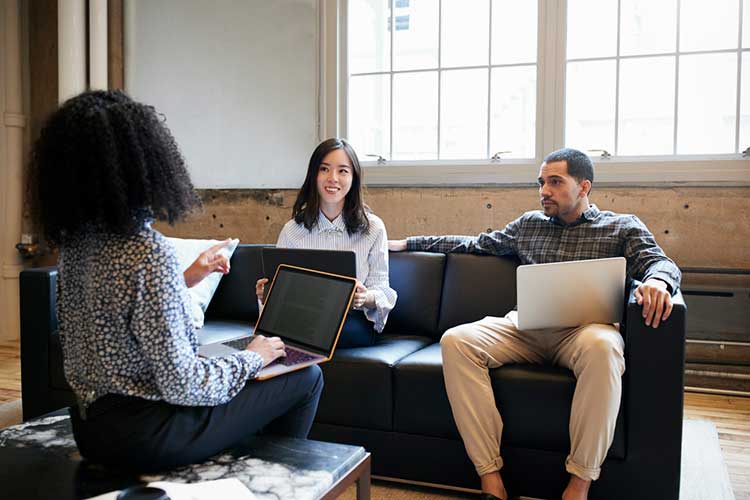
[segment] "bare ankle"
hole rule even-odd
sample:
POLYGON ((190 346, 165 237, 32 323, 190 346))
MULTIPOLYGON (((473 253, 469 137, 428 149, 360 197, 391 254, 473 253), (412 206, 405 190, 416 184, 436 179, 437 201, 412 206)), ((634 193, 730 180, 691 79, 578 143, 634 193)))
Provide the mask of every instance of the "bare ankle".
POLYGON ((562 496, 562 500, 587 500, 588 496, 588 492, 592 481, 583 479, 571 474, 569 482, 562 496))
POLYGON ((507 499, 507 493, 499 471, 496 471, 480 476, 482 492, 489 493, 503 499, 507 499))

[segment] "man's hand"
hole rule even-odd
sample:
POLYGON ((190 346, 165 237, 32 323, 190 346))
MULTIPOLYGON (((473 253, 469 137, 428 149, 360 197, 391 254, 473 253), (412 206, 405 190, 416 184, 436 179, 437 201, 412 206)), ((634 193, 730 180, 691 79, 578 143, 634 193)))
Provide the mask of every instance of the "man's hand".
POLYGON ((656 329, 661 321, 665 321, 670 315, 673 307, 670 293, 665 282, 655 278, 651 278, 639 286, 636 290, 634 295, 638 304, 643 306, 642 314, 645 321, 646 326, 652 325, 656 329))
POLYGON ((388 247, 390 251, 398 252, 401 251, 405 251, 407 248, 407 242, 406 238, 401 240, 389 240, 388 243, 388 247))
POLYGON ((363 307, 371 308, 375 306, 375 300, 373 295, 368 293, 368 288, 357 279, 357 283, 354 296, 352 302, 352 306, 356 308, 363 307))
POLYGON ((255 290, 258 301, 262 304, 264 303, 264 298, 265 286, 269 280, 268 278, 261 278, 256 281, 255 290))
POLYGON ((220 272, 223 274, 228 274, 230 270, 229 258, 219 252, 233 241, 229 238, 209 248, 200 254, 196 260, 185 270, 184 275, 185 282, 188 288, 195 286, 207 276, 214 272, 220 272))
POLYGON ((261 356, 263 363, 263 368, 280 357, 286 356, 284 342, 278 337, 267 337, 257 334, 250 344, 246 348, 246 350, 257 353, 261 356))

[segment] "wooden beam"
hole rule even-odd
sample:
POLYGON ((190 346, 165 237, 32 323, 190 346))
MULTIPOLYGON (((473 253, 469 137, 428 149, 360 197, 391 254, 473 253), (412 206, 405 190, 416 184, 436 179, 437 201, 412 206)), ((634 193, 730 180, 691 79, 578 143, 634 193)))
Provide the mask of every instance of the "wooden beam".
POLYGON ((108 84, 110 89, 124 89, 124 29, 123 0, 108 0, 108 84))

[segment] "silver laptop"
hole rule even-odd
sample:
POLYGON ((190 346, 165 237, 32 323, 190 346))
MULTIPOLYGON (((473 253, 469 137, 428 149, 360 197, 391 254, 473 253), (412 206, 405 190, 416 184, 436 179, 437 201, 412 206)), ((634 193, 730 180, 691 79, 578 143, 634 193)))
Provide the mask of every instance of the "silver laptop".
POLYGON ((622 257, 561 262, 554 263, 518 266, 517 271, 517 293, 518 329, 525 330, 571 327, 594 323, 602 323, 609 324, 621 321, 624 303, 624 297, 626 260, 622 257))
MULTIPOLYGON (((283 264, 278 266, 265 303, 254 328, 255 335, 280 336, 286 347, 286 356, 275 360, 259 372, 257 379, 263 380, 294 371, 330 360, 333 355, 340 333, 349 311, 356 286, 357 279, 283 264)), ((247 336, 224 342, 204 345, 199 348, 199 354, 208 357, 223 356, 246 348, 254 336, 247 336)))

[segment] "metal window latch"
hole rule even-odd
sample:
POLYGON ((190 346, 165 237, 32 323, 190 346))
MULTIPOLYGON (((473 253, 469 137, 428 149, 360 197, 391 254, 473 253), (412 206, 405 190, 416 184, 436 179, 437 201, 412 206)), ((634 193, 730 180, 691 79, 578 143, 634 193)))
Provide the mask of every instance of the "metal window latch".
POLYGON ((749 157, 750 157, 750 147, 749 147, 742 152, 742 156, 746 158, 749 157))
POLYGON ((492 155, 493 156, 489 159, 494 162, 498 162, 502 160, 501 155, 504 154, 509 154, 513 152, 511 151, 499 151, 492 155))
POLYGON ((367 154, 364 156, 369 157, 371 157, 376 158, 377 164, 384 164, 388 161, 385 158, 378 154, 367 154))
POLYGON ((600 153, 600 158, 607 159, 611 158, 612 156, 607 150, 603 149, 591 149, 587 152, 594 153, 600 153))

